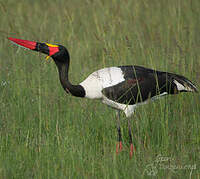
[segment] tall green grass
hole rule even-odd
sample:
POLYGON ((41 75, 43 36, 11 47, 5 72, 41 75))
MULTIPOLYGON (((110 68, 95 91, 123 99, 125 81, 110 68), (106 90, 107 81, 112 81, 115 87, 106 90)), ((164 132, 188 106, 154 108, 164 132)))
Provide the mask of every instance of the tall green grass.
POLYGON ((131 121, 136 152, 130 161, 128 153, 129 148, 127 122, 124 116, 121 120, 124 149, 117 157, 115 153, 115 148, 117 136, 114 112, 98 101, 94 101, 68 96, 63 90, 59 82, 56 67, 51 60, 46 62, 43 55, 21 49, 8 42, 7 36, 56 44, 66 45, 71 55, 70 76, 71 82, 78 83, 86 78, 91 72, 104 67, 132 64, 180 74, 186 76, 198 85, 200 81, 200 0, 171 0, 165 1, 109 0, 95 1, 89 0, 83 1, 79 0, 71 1, 57 0, 53 1, 25 0, 17 1, 13 0, 1 1, 0 3, 0 117, 0 178, 147 178, 151 177, 162 178, 200 178, 200 98, 199 94, 186 93, 175 96, 169 96, 155 102, 148 104, 137 109, 131 121), (150 166, 155 173, 147 172, 150 166), (161 158, 157 156, 165 156, 165 162, 161 158), (179 167, 193 165, 184 169, 179 167))

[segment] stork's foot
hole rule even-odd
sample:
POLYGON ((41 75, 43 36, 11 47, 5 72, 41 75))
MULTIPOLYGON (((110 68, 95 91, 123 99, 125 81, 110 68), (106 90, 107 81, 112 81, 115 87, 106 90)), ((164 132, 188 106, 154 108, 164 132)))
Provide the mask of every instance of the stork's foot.
POLYGON ((122 151, 123 147, 122 145, 122 141, 119 141, 116 146, 116 154, 117 154, 122 151))
POLYGON ((132 158, 133 154, 133 152, 137 151, 136 150, 131 142, 130 147, 130 160, 132 158))
POLYGON ((129 131, 128 129, 129 136, 130 150, 130 154, 129 152, 130 156, 130 160, 132 158, 133 154, 133 152, 137 151, 136 150, 133 145, 133 144, 132 140, 133 142, 132 138, 132 134, 131 127, 130 120, 128 120, 128 125, 129 131))

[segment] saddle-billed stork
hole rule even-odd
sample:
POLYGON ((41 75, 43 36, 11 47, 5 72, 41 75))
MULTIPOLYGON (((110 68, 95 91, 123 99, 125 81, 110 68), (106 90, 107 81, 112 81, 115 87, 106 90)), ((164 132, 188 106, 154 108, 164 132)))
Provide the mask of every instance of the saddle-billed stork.
MULTIPOLYGON (((8 39, 20 46, 36 51, 41 52, 48 55, 47 57, 52 57, 58 69, 60 82, 65 91, 73 96, 92 99, 100 99, 104 103, 113 108, 117 109, 117 120, 118 142, 116 148, 117 153, 122 150, 122 139, 119 119, 120 117, 120 111, 123 111, 128 118, 134 113, 135 108, 139 105, 144 104, 149 101, 149 98, 153 100, 159 97, 169 94, 177 94, 181 92, 197 92, 197 87, 189 80, 183 76, 171 73, 159 71, 139 66, 121 66, 104 68, 94 72, 87 77, 84 81, 77 85, 71 84, 68 78, 68 72, 69 68, 70 58, 68 51, 64 46, 60 45, 54 45, 47 43, 42 43, 31 41, 13 38, 9 37, 8 39)), ((132 135, 131 130, 130 121, 128 120, 128 129, 130 141, 130 157, 132 157, 133 152, 132 135)))

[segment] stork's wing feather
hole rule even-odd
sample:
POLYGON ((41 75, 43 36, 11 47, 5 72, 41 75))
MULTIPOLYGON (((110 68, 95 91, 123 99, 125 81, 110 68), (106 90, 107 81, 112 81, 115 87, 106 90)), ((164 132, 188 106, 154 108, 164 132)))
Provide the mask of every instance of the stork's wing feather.
POLYGON ((103 89, 102 92, 107 98, 116 102, 123 104, 127 104, 132 105, 146 100, 155 96, 157 96, 164 93, 169 94, 173 94, 175 93, 176 85, 173 83, 171 83, 168 77, 169 74, 165 72, 161 72, 136 66, 122 66, 124 67, 120 67, 124 74, 125 79, 126 80, 113 86, 108 87, 103 89))

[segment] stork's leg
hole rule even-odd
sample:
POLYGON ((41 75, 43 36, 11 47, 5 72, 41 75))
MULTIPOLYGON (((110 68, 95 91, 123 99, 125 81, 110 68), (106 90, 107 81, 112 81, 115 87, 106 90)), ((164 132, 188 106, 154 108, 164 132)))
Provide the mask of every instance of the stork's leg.
POLYGON ((130 150, 130 158, 132 158, 134 146, 133 147, 132 137, 132 133, 130 121, 130 117, 128 120, 128 130, 129 136, 130 150))
POLYGON ((117 115, 116 116, 117 120, 117 124, 118 138, 118 142, 116 146, 116 153, 119 154, 117 153, 121 152, 122 148, 122 138, 120 124, 120 111, 117 111, 117 115))

